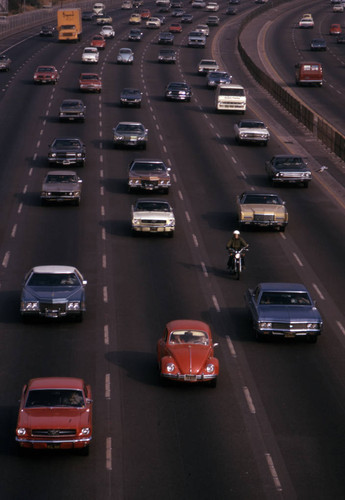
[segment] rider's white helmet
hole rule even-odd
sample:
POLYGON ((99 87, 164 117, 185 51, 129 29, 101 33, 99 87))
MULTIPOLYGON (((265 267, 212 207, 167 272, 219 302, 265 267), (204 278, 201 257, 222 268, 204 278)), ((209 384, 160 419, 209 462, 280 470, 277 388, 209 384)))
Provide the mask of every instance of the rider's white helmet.
POLYGON ((240 231, 238 230, 234 230, 233 233, 235 236, 236 234, 239 235, 240 233, 240 231))

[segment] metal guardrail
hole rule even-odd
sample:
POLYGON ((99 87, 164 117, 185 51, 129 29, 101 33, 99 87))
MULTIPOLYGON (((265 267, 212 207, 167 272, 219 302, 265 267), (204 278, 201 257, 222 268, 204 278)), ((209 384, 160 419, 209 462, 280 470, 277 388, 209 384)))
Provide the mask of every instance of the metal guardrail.
MULTIPOLYGON (((24 13, 13 15, 0 20, 0 40, 16 33, 33 27, 56 22, 57 14, 57 10, 62 7, 60 4, 52 7, 39 9, 24 13)), ((63 4, 63 7, 69 8, 78 7, 84 10, 91 10, 95 0, 92 1, 89 0, 85 1, 79 1, 63 4)), ((109 10, 111 8, 116 4, 118 4, 119 0, 112 0, 104 1, 103 2, 109 10)))
POLYGON ((303 102, 291 94, 288 87, 284 88, 280 85, 255 64, 246 51, 241 42, 240 36, 244 28, 251 20, 260 15, 267 10, 282 4, 285 0, 273 0, 268 3, 253 11, 242 21, 238 36, 237 44, 240 55, 247 68, 258 83, 263 87, 289 112, 300 122, 306 126, 323 144, 343 160, 345 160, 345 136, 341 133, 325 119, 316 113, 303 102))

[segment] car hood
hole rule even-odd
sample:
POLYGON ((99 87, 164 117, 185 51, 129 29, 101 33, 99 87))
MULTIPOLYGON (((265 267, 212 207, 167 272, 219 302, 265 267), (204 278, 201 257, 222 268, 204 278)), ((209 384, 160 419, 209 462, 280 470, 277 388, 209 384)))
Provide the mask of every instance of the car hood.
POLYGON ((285 212, 285 207, 281 205, 277 205, 257 204, 244 204, 246 205, 241 205, 241 208, 242 212, 246 212, 246 213, 250 212, 254 214, 275 214, 279 213, 284 214, 285 212))
POLYGON ((321 321, 321 317, 316 307, 314 306, 290 306, 292 305, 280 306, 262 305, 258 307, 259 320, 262 321, 300 322, 316 322, 321 321))
POLYGON ((33 287, 27 288, 23 291, 23 295, 27 300, 28 297, 33 298, 39 301, 47 302, 56 303, 67 300, 77 300, 80 298, 81 290, 81 286, 70 286, 48 287, 41 287, 33 287))
POLYGON ((268 135, 268 130, 263 128, 243 127, 239 127, 239 132, 244 133, 255 134, 264 135, 268 135))
POLYGON ((178 368, 181 373, 191 373, 195 374, 200 372, 202 370, 211 354, 212 354, 210 346, 198 345, 191 345, 187 344, 185 345, 181 345, 169 346, 168 353, 173 357, 176 364, 177 364, 178 368))
POLYGON ((58 192, 62 192, 80 190, 80 184, 78 183, 44 183, 42 187, 42 191, 46 191, 50 192, 51 191, 58 192))
POLYGON ((23 409, 20 413, 18 421, 18 426, 23 427, 28 427, 32 429, 50 429, 55 428, 66 429, 72 427, 79 428, 85 425, 89 420, 90 412, 85 408, 60 408, 48 407, 46 408, 31 408, 23 409))
POLYGON ((169 175, 165 172, 145 172, 141 170, 131 170, 129 175, 131 176, 129 177, 134 177, 139 179, 143 179, 158 180, 164 178, 169 178, 169 175))
POLYGON ((162 220, 171 219, 173 218, 173 214, 171 212, 157 211, 134 211, 132 216, 137 218, 144 219, 149 219, 162 220))

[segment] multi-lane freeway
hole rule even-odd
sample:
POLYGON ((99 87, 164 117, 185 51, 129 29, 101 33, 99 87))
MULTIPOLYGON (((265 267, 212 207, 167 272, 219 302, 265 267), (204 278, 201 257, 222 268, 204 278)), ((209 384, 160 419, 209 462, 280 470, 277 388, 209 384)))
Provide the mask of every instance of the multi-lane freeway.
MULTIPOLYGON (((142 42, 127 42, 129 11, 112 9, 116 37, 108 41, 97 65, 84 66, 80 54, 100 27, 85 22, 82 43, 69 44, 39 37, 36 30, 0 42, 13 61, 10 73, 0 74, 1 165, 0 172, 0 289, 1 307, 0 434, 1 498, 46 500, 85 499, 139 500, 144 499, 342 499, 345 491, 343 468, 345 460, 344 416, 345 378, 344 368, 345 318, 343 310, 345 230, 343 198, 318 170, 323 165, 339 173, 341 165, 258 88, 241 63, 235 47, 239 20, 255 3, 243 0, 236 16, 225 16, 226 2, 221 3, 219 28, 212 28, 205 50, 186 47, 189 24, 175 37, 176 65, 158 64, 158 30, 144 29, 142 42), (31 377, 68 376, 82 377, 92 386, 94 403, 94 437, 88 458, 68 452, 18 454, 14 437, 21 386, 31 377), (286 202, 290 222, 285 232, 247 231, 242 233, 250 246, 242 279, 237 283, 226 273, 226 242, 237 225, 236 196, 246 190, 272 190, 265 173, 265 161, 275 154, 301 152, 306 155, 314 176, 309 189, 292 186, 274 188, 286 202), (287 281, 304 283, 312 293, 324 318, 324 330, 316 345, 290 340, 256 343, 243 297, 246 289, 262 281, 287 281), (221 367, 217 389, 197 385, 161 387, 156 366, 156 343, 168 321, 180 318, 200 319, 212 325, 221 367), (83 322, 42 322, 23 324, 19 314, 20 291, 25 274, 33 265, 74 264, 87 279, 87 312, 83 322), (174 208, 177 223, 174 239, 152 236, 132 238, 129 208, 138 195, 127 192, 127 165, 135 157, 162 158, 171 169, 172 186, 167 198, 174 208), (197 64, 204 56, 216 58, 248 92, 248 109, 245 116, 262 118, 272 134, 268 146, 238 146, 232 129, 239 115, 215 113, 214 92, 206 87, 205 77, 197 75, 197 64), (81 206, 40 206, 41 182, 49 168, 47 160, 48 145, 58 136, 81 137, 87 148, 86 167, 76 167, 84 185, 81 206), (147 151, 114 150, 111 129, 120 121, 140 121, 150 130, 147 151), (59 123, 58 113, 61 100, 72 97, 82 98, 87 107, 85 123, 59 123), (168 82, 186 80, 193 88, 191 103, 167 102, 163 94, 168 82), (78 88, 78 74, 87 70, 100 72, 104 81, 102 94, 81 94, 78 88), (32 77, 37 65, 54 64, 61 73, 56 86, 34 84, 32 77), (120 108, 120 91, 129 85, 143 90, 141 109, 120 108), (120 47, 131 47, 136 57, 132 66, 117 66, 116 57, 120 47)), ((270 35, 273 61, 279 52, 294 61, 292 38, 281 40, 280 30, 270 35)), ((187 6, 186 10, 194 13, 194 24, 206 19, 207 13, 187 6)), ((326 104, 329 90, 327 82, 323 89, 312 89, 326 104)), ((337 82, 337 71, 326 77, 337 82)), ((324 2, 316 2, 321 15, 324 2)), ((174 20, 167 14, 167 25, 174 20)))

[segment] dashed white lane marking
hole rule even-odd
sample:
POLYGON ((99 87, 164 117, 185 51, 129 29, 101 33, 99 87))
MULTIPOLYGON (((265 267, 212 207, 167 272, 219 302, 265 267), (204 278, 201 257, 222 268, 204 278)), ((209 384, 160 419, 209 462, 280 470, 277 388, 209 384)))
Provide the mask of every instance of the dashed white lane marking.
POLYGON ((197 238, 195 234, 193 234, 192 236, 193 238, 194 244, 197 248, 199 246, 197 238))
POLYGON ((280 483, 278 475, 274 466, 273 461, 270 454, 268 453, 265 454, 265 455, 269 470, 273 479, 275 486, 278 491, 282 491, 281 483, 280 483))
POLYGON ((217 312, 220 312, 220 308, 219 304, 215 295, 212 295, 212 301, 217 312))
POLYGON ((303 267, 303 263, 302 262, 298 256, 294 251, 293 254, 293 255, 295 259, 300 267, 303 267))
POLYGON ((106 469, 108 470, 112 470, 112 444, 111 437, 107 437, 106 440, 106 469))
POLYGON ((103 301, 106 303, 108 303, 108 293, 107 286, 104 286, 103 289, 103 301))
POLYGON ((107 261, 106 256, 104 253, 102 256, 102 268, 105 269, 107 268, 107 261))
POLYGON ((106 399, 110 399, 111 395, 110 380, 110 375, 109 373, 105 375, 105 397, 106 399))
POLYGON ((314 282, 312 285, 315 290, 319 296, 321 300, 325 300, 325 298, 322 293, 318 287, 314 282))
POLYGON ((7 251, 5 254, 4 258, 2 262, 2 266, 6 268, 7 268, 9 262, 10 256, 10 251, 7 251))
POLYGON ((102 228, 102 240, 106 240, 106 232, 105 228, 102 228))
POLYGON ((108 325, 104 325, 104 343, 107 345, 109 345, 109 329, 108 325))
POLYGON ((345 337, 345 327, 338 321, 336 321, 337 324, 340 330, 345 337))
POLYGON ((237 356, 235 349, 231 340, 229 336, 226 336, 226 339, 228 347, 232 356, 232 357, 236 358, 237 356))
POLYGON ((190 215, 189 215, 188 211, 185 211, 185 215, 188 222, 190 223, 191 221, 190 215))
POLYGON ((201 262, 201 266, 203 271, 204 276, 207 277, 208 277, 207 267, 206 266, 204 262, 201 262))
POLYGON ((183 200, 183 195, 181 191, 179 189, 178 191, 178 195, 181 200, 183 200))
POLYGON ((20 214, 22 212, 23 204, 24 203, 20 203, 18 208, 17 213, 20 214))
POLYGON ((249 406, 249 411, 253 414, 257 413, 251 397, 250 392, 247 386, 244 386, 243 389, 244 394, 247 402, 248 408, 249 406))
POLYGON ((101 215, 104 216, 105 214, 105 207, 103 206, 101 206, 101 215))
POLYGON ((14 225, 11 232, 11 236, 13 239, 16 235, 17 228, 17 224, 14 224, 14 225))

